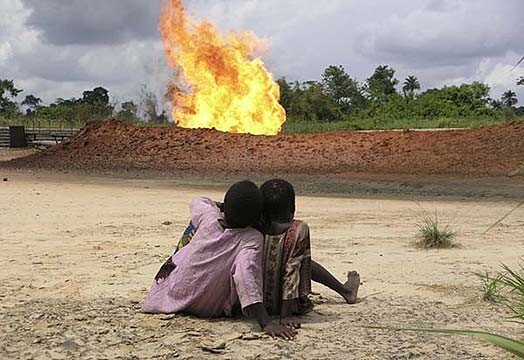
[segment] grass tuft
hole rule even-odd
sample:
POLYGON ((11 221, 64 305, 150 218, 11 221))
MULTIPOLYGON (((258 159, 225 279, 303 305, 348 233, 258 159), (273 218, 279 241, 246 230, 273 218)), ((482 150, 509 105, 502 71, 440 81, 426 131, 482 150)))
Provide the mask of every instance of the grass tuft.
POLYGON ((372 329, 376 329, 394 331, 410 331, 419 332, 436 333, 454 335, 463 335, 472 336, 484 340, 513 354, 520 358, 524 358, 524 343, 518 340, 514 340, 500 335, 488 333, 487 332, 472 330, 437 329, 421 328, 404 328, 381 326, 365 326, 362 328, 372 329))
POLYGON ((417 244, 421 247, 427 249, 440 249, 453 248, 458 245, 454 241, 457 235, 457 232, 451 229, 452 228, 448 225, 443 226, 439 223, 437 211, 434 215, 424 212, 423 215, 422 220, 417 224, 418 228, 417 238, 418 240, 417 244))
POLYGON ((475 274, 479 277, 481 282, 482 298, 485 301, 493 304, 497 304, 502 302, 505 298, 501 295, 501 291, 504 287, 504 284, 502 282, 504 275, 499 274, 494 277, 490 276, 489 272, 486 271, 484 274, 480 273, 475 274))
POLYGON ((505 273, 500 280, 503 285, 509 289, 509 295, 506 301, 511 310, 514 314, 513 319, 516 321, 524 323, 524 263, 521 263, 517 269, 513 269, 506 265, 502 265, 505 271, 505 273))

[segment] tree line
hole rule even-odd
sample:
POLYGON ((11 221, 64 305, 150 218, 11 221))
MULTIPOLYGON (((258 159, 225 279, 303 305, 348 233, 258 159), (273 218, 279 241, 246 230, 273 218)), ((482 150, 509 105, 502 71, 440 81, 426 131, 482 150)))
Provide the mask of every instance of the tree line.
MULTIPOLYGON (((281 90, 281 101, 290 119, 297 121, 331 122, 352 119, 374 119, 382 121, 417 118, 423 119, 490 116, 524 116, 524 107, 517 108, 518 100, 515 92, 511 90, 506 91, 499 100, 490 97, 490 87, 480 82, 474 82, 467 84, 446 86, 421 91, 421 84, 416 76, 410 75, 401 83, 395 76, 395 70, 386 64, 376 68, 371 76, 362 83, 351 77, 342 66, 329 66, 322 75, 320 81, 289 82, 284 78, 277 80, 281 90)), ((524 86, 524 77, 516 81, 517 86, 524 86)))
POLYGON ((145 86, 141 89, 140 102, 139 105, 132 101, 127 101, 120 103, 111 103, 108 89, 100 87, 84 91, 81 97, 64 99, 59 98, 49 105, 43 105, 42 99, 30 93, 18 102, 19 95, 23 90, 16 87, 13 80, 0 80, 0 120, 5 119, 9 120, 20 119, 28 121, 35 120, 53 123, 59 122, 64 125, 81 126, 87 122, 115 117, 126 122, 139 122, 168 123, 169 119, 167 113, 159 108, 156 95, 148 90, 145 86))
MULTIPOLYGON (((285 108, 289 122, 300 122, 323 123, 351 121, 355 123, 372 120, 376 125, 404 119, 477 118, 487 117, 506 119, 524 116, 524 107, 517 107, 518 101, 516 94, 513 90, 508 90, 498 99, 491 98, 489 86, 480 82, 475 82, 458 85, 445 86, 421 91, 421 83, 416 76, 410 75, 401 83, 395 76, 395 70, 386 64, 376 68, 371 76, 362 83, 350 76, 342 66, 330 66, 323 72, 320 81, 289 82, 284 78, 277 79, 281 92, 281 104, 285 108)), ((102 87, 84 91, 81 97, 65 99, 59 98, 49 105, 43 105, 42 100, 34 95, 30 94, 19 100, 22 89, 17 88, 13 80, 0 80, 0 119, 15 119, 32 120, 37 119, 50 122, 57 122, 80 126, 90 121, 115 117, 128 122, 168 123, 169 119, 165 111, 159 110, 157 97, 144 86, 142 90, 139 105, 132 101, 127 101, 117 104, 111 103, 108 90, 102 87)), ((524 86, 524 76, 516 81, 516 86, 524 86)))

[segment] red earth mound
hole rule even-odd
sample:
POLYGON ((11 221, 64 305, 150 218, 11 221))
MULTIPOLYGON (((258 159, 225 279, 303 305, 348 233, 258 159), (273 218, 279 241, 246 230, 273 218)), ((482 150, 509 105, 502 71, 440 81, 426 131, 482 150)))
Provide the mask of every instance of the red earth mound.
POLYGON ((493 176, 516 174, 524 165, 524 123, 520 122, 477 129, 440 131, 335 132, 331 133, 267 136, 227 134, 212 130, 193 130, 170 127, 139 127, 112 120, 93 123, 79 132, 69 141, 37 154, 0 164, 5 167, 67 170, 110 171, 146 170, 173 173, 181 171, 202 172, 235 172, 321 174, 361 173, 390 174, 493 176))

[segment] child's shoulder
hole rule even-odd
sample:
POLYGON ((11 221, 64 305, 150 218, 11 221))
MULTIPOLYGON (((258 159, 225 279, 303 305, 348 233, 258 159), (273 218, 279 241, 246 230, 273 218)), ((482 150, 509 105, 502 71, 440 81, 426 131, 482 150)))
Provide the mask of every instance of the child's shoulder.
POLYGON ((222 218, 222 214, 220 208, 216 202, 210 199, 205 197, 201 197, 193 200, 190 204, 191 220, 197 228, 204 223, 214 222, 218 219, 222 218))
POLYGON ((205 197, 201 197, 195 199, 191 201, 190 206, 190 208, 194 208, 203 211, 214 211, 212 212, 220 211, 220 206, 219 208, 218 203, 209 198, 205 197))
POLYGON ((242 241, 246 243, 253 244, 263 244, 264 239, 264 235, 258 230, 250 227, 244 229, 238 233, 238 236, 241 237, 242 241))
POLYGON ((298 219, 294 219, 291 227, 290 230, 292 230, 298 233, 305 234, 309 234, 310 231, 309 226, 306 222, 298 219))

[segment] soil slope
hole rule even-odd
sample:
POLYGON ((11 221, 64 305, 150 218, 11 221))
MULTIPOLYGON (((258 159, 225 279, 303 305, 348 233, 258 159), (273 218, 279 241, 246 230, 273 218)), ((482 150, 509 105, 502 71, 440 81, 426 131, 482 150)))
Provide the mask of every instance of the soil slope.
POLYGON ((476 129, 441 131, 342 132, 290 135, 280 135, 272 137, 222 133, 214 130, 191 130, 172 127, 139 127, 116 121, 94 122, 74 136, 70 141, 30 156, 1 163, 1 167, 63 170, 112 171, 147 170, 171 173, 183 171, 202 172, 240 172, 314 174, 366 173, 385 174, 485 176, 515 175, 522 171, 524 164, 524 122, 519 122, 476 129))

